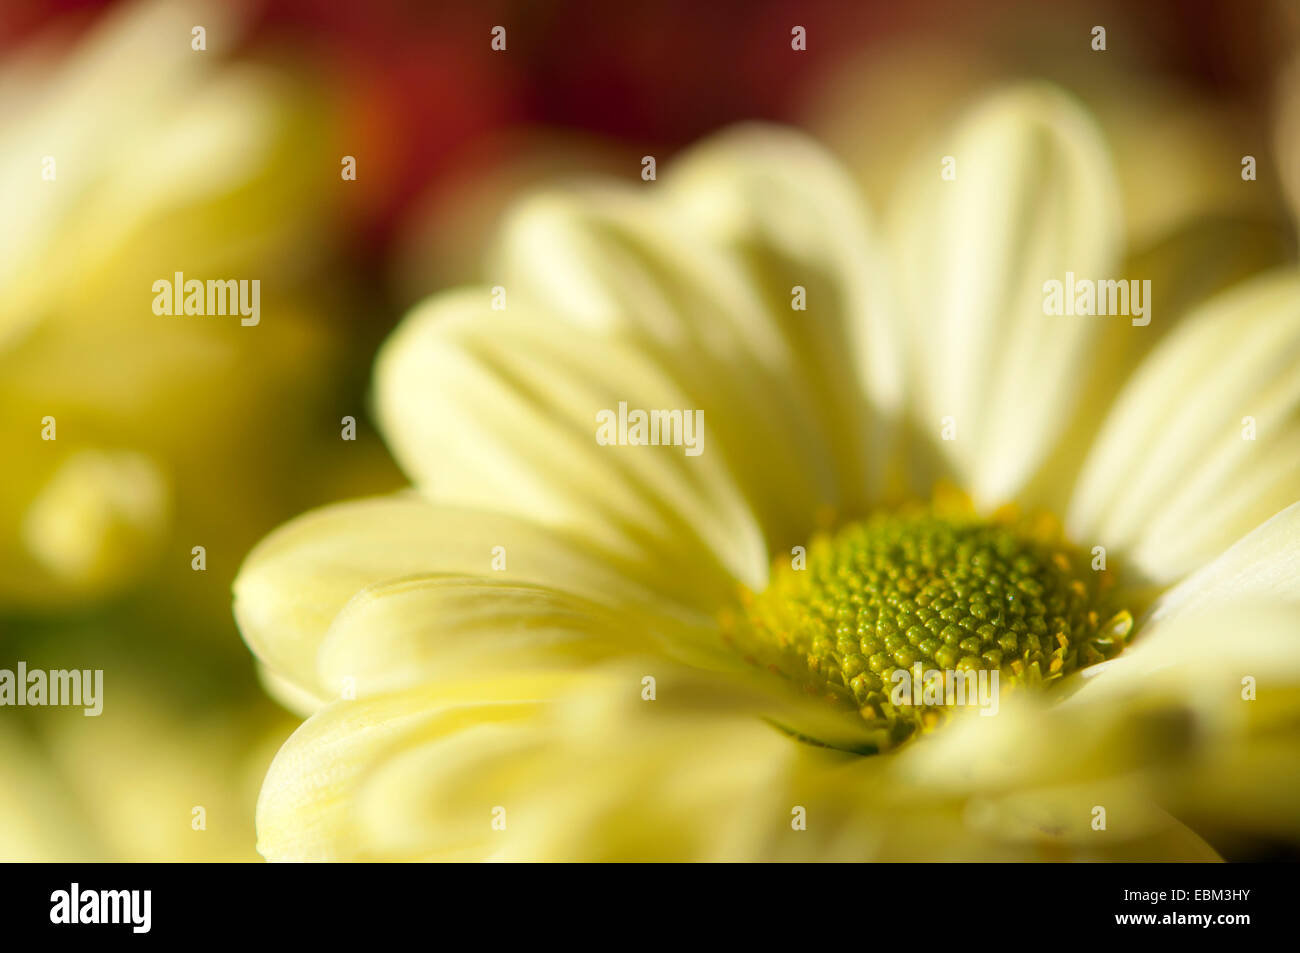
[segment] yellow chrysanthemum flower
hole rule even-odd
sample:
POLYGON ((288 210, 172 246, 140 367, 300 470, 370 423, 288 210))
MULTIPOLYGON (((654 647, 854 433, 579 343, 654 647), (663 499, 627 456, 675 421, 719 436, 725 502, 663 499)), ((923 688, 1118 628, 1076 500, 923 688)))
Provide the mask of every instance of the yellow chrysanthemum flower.
POLYGON ((1117 279, 1122 230, 1115 184, 1099 131, 1063 93, 1031 86, 986 101, 948 138, 957 176, 919 167, 878 233, 846 175, 814 144, 778 128, 742 127, 701 145, 654 182, 536 195, 508 216, 487 286, 438 295, 406 319, 377 360, 376 407, 391 448, 414 482, 414 492, 329 507, 282 527, 249 556, 235 585, 237 621, 277 687, 312 714, 274 760, 258 805, 259 850, 270 859, 1204 859, 1248 836, 1300 838, 1289 796, 1300 768, 1296 717, 1300 464, 1300 274, 1269 274, 1212 302, 1157 341, 1131 380, 1114 381, 1114 347, 1146 350, 1152 331, 1125 316, 1045 315, 1044 282, 1066 276, 1117 279), (668 446, 599 436, 616 413, 620 439, 635 426, 628 408, 683 411, 668 446), (952 703, 947 689, 986 680, 994 689, 978 712, 952 703), (1084 396, 1100 387, 1120 390, 1102 421, 1084 396), (919 664, 915 694, 895 694, 919 664))

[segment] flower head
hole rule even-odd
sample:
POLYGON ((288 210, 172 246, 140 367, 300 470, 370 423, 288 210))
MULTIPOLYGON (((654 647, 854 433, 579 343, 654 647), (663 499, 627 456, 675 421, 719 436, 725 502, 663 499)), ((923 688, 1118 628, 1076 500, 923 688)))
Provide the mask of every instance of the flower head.
POLYGON ((1300 543, 1300 377, 1300 277, 1268 275, 1211 303, 1159 340, 1129 316, 1044 313, 1043 283, 1068 275, 1115 279, 1122 229, 1105 143, 1087 116, 1058 90, 1026 86, 989 98, 951 135, 956 177, 921 168, 877 229, 844 172, 814 144, 781 128, 740 127, 696 147, 650 188, 612 185, 532 196, 508 216, 489 272, 509 303, 501 310, 488 287, 450 291, 421 305, 387 343, 376 364, 376 410, 412 492, 329 507, 284 526, 250 555, 236 584, 236 617, 258 657, 311 715, 272 764, 259 805, 259 848, 269 858, 813 858, 817 859, 1204 858, 1215 854, 1198 834, 1238 833, 1252 823, 1294 837, 1278 809, 1249 818, 1221 809, 1233 799, 1189 794, 1223 758, 1247 767, 1257 785, 1286 780, 1298 769, 1288 687, 1300 672, 1293 587, 1300 543), (592 439, 601 412, 622 407, 702 412, 707 437, 698 456, 669 441, 592 439), (964 673, 999 677, 997 711, 952 704, 946 688, 964 673), (1116 380, 1117 354, 1150 351, 1131 380, 1116 380), (1119 393, 1103 416, 1090 400, 1107 389, 1119 393), (918 662, 920 686, 893 695, 918 662), (1258 424, 1244 441, 1239 418, 1258 424))

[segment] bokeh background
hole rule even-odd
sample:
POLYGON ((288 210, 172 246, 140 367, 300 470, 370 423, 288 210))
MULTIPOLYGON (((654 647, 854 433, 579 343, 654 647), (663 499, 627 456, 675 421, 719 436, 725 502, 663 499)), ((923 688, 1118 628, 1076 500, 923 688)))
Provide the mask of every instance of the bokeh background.
MULTIPOLYGON (((638 178, 643 154, 665 162, 691 140, 741 119, 770 119, 803 126, 837 152, 878 205, 930 136, 973 98, 1010 79, 1047 78, 1078 94, 1102 121, 1121 177, 1131 272, 1171 290, 1161 309, 1172 316, 1246 274, 1296 258, 1295 208, 1300 204, 1300 4, 1289 0, 838 2, 428 2, 306 0, 63 2, 5 1, 0 7, 0 631, 0 668, 104 669, 104 714, 89 719, 78 709, 0 707, 0 860, 256 860, 253 809, 266 764, 299 720, 277 704, 238 635, 230 611, 230 585, 248 548, 285 519, 324 502, 402 486, 366 412, 374 349, 412 303, 436 289, 485 278, 478 266, 498 213, 530 183, 595 174, 638 178), (154 316, 151 283, 173 273, 262 279, 262 325, 245 329, 233 318, 154 316), (1258 180, 1240 180, 1241 156, 1257 157, 1258 180), (807 28, 807 52, 790 51, 792 26, 807 28), (1090 49, 1092 26, 1106 26, 1107 51, 1090 49), (489 48, 493 26, 507 27, 507 50, 489 48), (339 177, 344 155, 356 156, 356 181, 339 177), (57 418, 57 440, 40 439, 44 416, 57 418), (206 50, 191 50, 192 26, 205 26, 206 50), (357 418, 357 440, 340 438, 345 415, 357 418), (56 158, 56 180, 41 179, 43 157, 56 158), (192 569, 193 546, 206 548, 206 570, 192 569)), ((1229 856, 1267 857, 1278 844, 1230 844, 1229 856)))

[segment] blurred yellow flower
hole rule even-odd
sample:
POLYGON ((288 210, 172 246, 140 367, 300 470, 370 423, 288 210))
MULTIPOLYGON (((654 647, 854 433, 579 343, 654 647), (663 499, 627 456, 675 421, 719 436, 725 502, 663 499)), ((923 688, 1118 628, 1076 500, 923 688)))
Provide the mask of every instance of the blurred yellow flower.
POLYGON ((42 710, 39 717, 22 724, 7 716, 0 724, 0 754, 6 769, 0 781, 0 856, 7 862, 95 861, 214 862, 258 860, 250 834, 250 806, 276 747, 271 739, 283 736, 288 716, 267 711, 266 705, 234 710, 215 705, 199 715, 155 698, 157 686, 138 676, 125 676, 119 666, 106 673, 108 706, 99 717, 85 718, 80 710, 42 710))
MULTIPOLYGON (((110 12, 92 34, 68 51, 42 43, 15 51, 0 74, 0 199, 6 212, 0 244, 0 439, 17 460, 0 488, 0 606, 37 610, 110 593, 141 577, 177 524, 202 530, 199 541, 212 548, 253 538, 268 494, 246 465, 250 427, 289 380, 325 357, 328 339, 318 322, 307 321, 312 293, 301 282, 306 265, 320 257, 326 171, 316 172, 312 152, 329 143, 328 114, 288 78, 254 63, 233 64, 223 55, 238 39, 238 26, 223 5, 147 1, 110 12), (243 328, 238 318, 154 315, 152 284, 177 272, 208 279, 259 279, 264 287, 261 324, 243 328), (207 49, 191 48, 193 25, 205 25, 207 49)), ((310 387, 280 413, 309 404, 310 387)), ((178 565, 188 561, 188 544, 172 554, 178 565)), ((291 459, 293 444, 287 438, 277 450, 291 459)))
MULTIPOLYGON (((1298 773, 1300 469, 1300 274, 1268 274, 1213 301, 1158 340, 1124 315, 1044 314, 1044 283, 1067 276, 1124 280, 1121 211, 1107 148, 1091 119, 1061 92, 1035 85, 985 100, 949 135, 957 174, 915 167, 879 231, 845 173, 814 144, 780 128, 742 127, 696 147, 656 183, 537 194, 507 219, 492 270, 500 285, 437 295, 405 320, 377 360, 375 404, 391 448, 415 485, 413 492, 327 507, 284 526, 250 554, 236 582, 236 618, 273 684, 313 713, 275 757, 258 802, 258 849, 269 859, 1208 859, 1239 836, 1300 839, 1286 796, 1298 773), (920 659, 1004 678, 996 718, 928 702, 915 731, 888 685, 920 659), (602 412, 625 407, 703 411, 703 453, 630 437, 615 447, 594 438, 602 412), (1126 382, 1097 350, 1104 334, 1146 357, 1126 382), (1084 421, 1098 435, 1078 465, 1059 452, 1084 421), (1103 420, 1084 397, 1100 382, 1120 391, 1103 420)), ((1149 301, 1153 323, 1167 321, 1159 285, 1149 301)))
MULTIPOLYGON (((230 624, 228 595, 238 558, 260 534, 317 493, 313 479, 323 441, 338 434, 320 408, 337 352, 324 303, 337 288, 322 282, 337 165, 332 108, 295 76, 252 59, 231 57, 242 32, 229 4, 148 0, 107 10, 75 43, 52 37, 6 53, 0 80, 0 439, 7 451, 0 501, 0 668, 101 669, 106 702, 96 718, 46 707, 3 710, 0 720, 0 857, 9 860, 251 860, 256 786, 270 758, 265 738, 283 735, 282 717, 260 696, 230 624), (260 322, 246 327, 237 316, 156 315, 154 283, 179 273, 198 279, 261 281, 260 322), (205 27, 206 49, 192 48, 194 26, 205 27), (194 808, 203 808, 207 826, 195 827, 194 808)), ((329 471, 354 473, 349 461, 329 471)))

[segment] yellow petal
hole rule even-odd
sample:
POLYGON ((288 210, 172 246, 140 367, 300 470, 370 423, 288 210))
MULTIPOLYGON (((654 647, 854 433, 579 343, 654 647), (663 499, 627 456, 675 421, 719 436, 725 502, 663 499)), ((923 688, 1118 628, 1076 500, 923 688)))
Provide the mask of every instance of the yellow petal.
MULTIPOLYGON (((370 771, 406 746, 450 732, 466 724, 491 724, 523 719, 540 703, 531 701, 485 703, 444 689, 436 694, 418 688, 408 692, 329 704, 302 725, 280 750, 267 773, 257 808, 258 851, 271 860, 338 860, 363 859, 372 851, 357 830, 355 798, 370 771)), ((502 698, 512 694, 543 698, 566 683, 550 675, 548 686, 538 681, 498 687, 502 698)))
POLYGON ((887 428, 877 415, 898 405, 901 374, 866 213, 844 173, 819 148, 796 134, 750 125, 723 133, 665 166, 660 183, 544 193, 521 204, 506 220, 492 273, 508 288, 542 304, 562 322, 623 336, 668 369, 697 406, 707 407, 712 435, 774 546, 802 540, 817 509, 851 512, 880 490, 887 472, 887 428), (795 310, 800 287, 807 310, 795 310))
MULTIPOLYGON (((1110 724, 1130 739, 1156 724, 1179 725, 1177 745, 1157 744, 1159 757, 1152 760, 1148 785, 1151 795, 1207 835, 1231 847, 1241 837, 1300 843, 1300 816, 1296 814, 1293 793, 1300 769, 1300 604, 1294 601, 1294 572, 1291 568, 1291 603, 1279 603, 1246 585, 1238 602, 1188 600, 1147 627, 1132 648, 1113 661, 1083 671, 1082 685, 1062 709, 1062 716, 1082 725, 1110 724)), ((1231 598, 1221 587, 1208 598, 1231 598)))
POLYGON ((1074 538, 1121 550, 1138 570, 1156 582, 1168 582, 1200 566, 1245 533, 1300 495, 1300 276, 1289 271, 1262 277, 1211 301, 1163 340, 1120 395, 1086 461, 1069 511, 1068 524, 1074 538))
POLYGON ((897 250, 896 277, 907 323, 919 427, 950 456, 954 468, 980 504, 997 505, 1012 497, 1031 476, 1063 430, 1084 385, 1083 371, 1104 323, 1128 318, 1044 314, 1044 282, 1065 281, 1067 271, 1089 279, 1113 278, 1121 242, 1115 180, 1099 132, 1078 105, 1054 88, 1033 86, 1013 89, 987 100, 953 132, 914 160, 912 175, 890 217, 897 250), (955 179, 941 178, 945 155, 954 161, 955 179), (941 442, 946 417, 954 427, 941 442))
POLYGON ((574 532, 626 556, 645 552, 692 567, 692 583, 702 592, 729 593, 735 579, 758 585, 768 571, 764 542, 713 442, 714 408, 692 402, 650 358, 632 348, 548 318, 515 297, 504 311, 491 311, 488 288, 436 297, 407 319, 385 346, 377 363, 377 402, 380 419, 396 457, 426 495, 442 503, 510 513, 548 527, 574 532), (659 433, 660 445, 602 445, 597 436, 613 437, 624 412, 678 411, 680 422, 659 433), (602 430, 603 414, 616 423, 608 432, 602 430))
MULTIPOLYGON (((1247 534, 1216 558, 1163 594, 1153 607, 1148 625, 1153 625, 1186 613, 1254 600, 1261 603, 1300 602, 1300 501, 1277 513, 1247 534)), ((1151 641, 1149 633, 1143 640, 1151 641)))
POLYGON ((856 756, 795 741, 762 721, 750 695, 733 692, 726 682, 647 658, 576 674, 550 673, 336 702, 316 715, 285 745, 269 774, 259 807, 259 848, 269 859, 464 860, 830 860, 1206 859, 1213 854, 1192 834, 1150 804, 1132 817, 1117 809, 1131 801, 1113 796, 1119 817, 1110 836, 1090 839, 1075 828, 1061 832, 1054 827, 1074 800, 1058 792, 1044 805, 988 796, 973 811, 964 792, 903 788, 889 758, 856 756), (643 678, 657 675, 656 698, 646 701, 643 678))
MULTIPOLYGON (((803 838, 789 826, 801 764, 808 758, 840 760, 841 755, 799 744, 757 718, 750 706, 721 683, 654 658, 580 675, 555 673, 338 702, 314 716, 286 745, 270 771, 259 807, 259 848, 269 859, 494 859, 517 860, 686 859, 754 859, 783 848, 805 858, 825 837, 803 838), (646 701, 643 678, 657 675, 657 697, 646 701)), ((847 810, 867 809, 845 801, 847 810)))
POLYGON ((580 669, 597 660, 655 648, 647 632, 638 630, 636 617, 628 614, 618 617, 594 603, 552 589, 481 577, 423 575, 373 584, 354 597, 334 621, 319 651, 320 682, 334 690, 335 698, 348 691, 360 696, 422 684, 436 684, 458 679, 482 679, 525 671, 580 669))
POLYGON ((551 587, 610 604, 657 606, 666 613, 674 611, 668 596, 651 592, 636 581, 638 566, 509 516, 434 506, 413 493, 331 506, 302 516, 274 532, 248 556, 234 584, 236 617, 245 640, 272 671, 323 701, 336 693, 318 678, 318 653, 328 628, 350 599, 368 586, 424 573, 453 572, 493 576, 494 550, 503 547, 502 579, 551 587))
POLYGON ((816 420, 811 421, 828 456, 836 458, 837 506, 852 513, 876 503, 889 486, 896 422, 903 398, 902 334, 893 312, 884 257, 863 199, 843 169, 816 143, 781 127, 752 123, 720 133, 688 151, 671 168, 665 180, 667 195, 692 231, 734 255, 752 285, 759 289, 768 307, 744 317, 774 331, 785 347, 790 387, 813 405, 816 420), (803 308, 791 307, 797 288, 804 295, 803 308))

